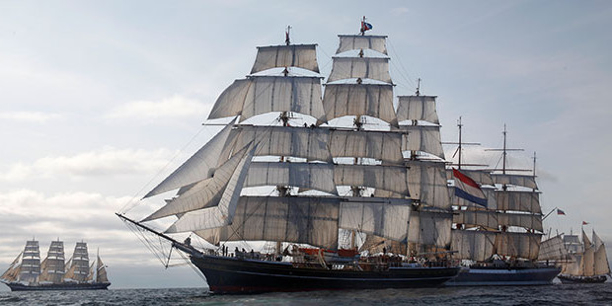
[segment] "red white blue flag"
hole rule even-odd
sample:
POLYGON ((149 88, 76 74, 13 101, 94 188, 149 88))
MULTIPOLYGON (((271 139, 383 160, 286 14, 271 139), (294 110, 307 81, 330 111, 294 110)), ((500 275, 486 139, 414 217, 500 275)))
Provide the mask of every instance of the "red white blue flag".
POLYGON ((374 27, 371 24, 364 21, 362 21, 361 24, 361 31, 362 33, 368 30, 370 30, 374 27))
POLYGON ((455 178, 455 195, 459 197, 474 203, 482 206, 487 207, 487 199, 484 193, 481 189, 479 185, 472 179, 458 170, 453 168, 453 174, 455 178))

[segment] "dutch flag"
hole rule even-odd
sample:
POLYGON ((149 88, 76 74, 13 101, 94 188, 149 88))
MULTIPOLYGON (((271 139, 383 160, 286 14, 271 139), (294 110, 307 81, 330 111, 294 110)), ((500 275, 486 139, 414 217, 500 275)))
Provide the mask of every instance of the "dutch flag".
POLYGON ((455 178, 455 195, 459 197, 467 200, 474 203, 482 206, 487 207, 487 199, 484 193, 480 188, 478 184, 472 179, 458 170, 453 168, 453 174, 455 178))

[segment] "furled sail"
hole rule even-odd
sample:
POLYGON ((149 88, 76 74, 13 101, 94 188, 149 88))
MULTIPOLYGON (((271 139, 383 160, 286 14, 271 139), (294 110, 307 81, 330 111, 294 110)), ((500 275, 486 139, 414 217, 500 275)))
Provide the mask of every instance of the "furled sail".
POLYGON ((525 175, 507 174, 491 174, 492 177, 495 184, 510 185, 520 186, 534 189, 538 189, 534 176, 525 175))
POLYGON ((560 235, 556 236, 546 240, 541 243, 538 258, 538 260, 542 261, 547 260, 563 260, 569 258, 569 254, 566 249, 563 241, 560 235))
POLYGON ((397 118, 399 121, 408 120, 420 120, 436 124, 440 124, 436 110, 436 96, 399 96, 397 112, 397 118))
POLYGON ((340 40, 338 50, 337 48, 336 54, 351 50, 368 49, 376 51, 387 55, 386 40, 387 36, 361 35, 338 35, 340 40))
POLYGON ((276 197, 242 196, 236 209, 232 224, 219 228, 195 231, 198 235, 211 243, 216 244, 222 241, 252 240, 278 241, 304 243, 330 249, 337 249, 338 233, 339 199, 332 197, 276 197))
POLYGON ((333 57, 333 64, 332 71, 327 81, 328 83, 339 80, 356 78, 376 80, 391 84, 392 82, 389 72, 389 58, 359 57, 333 57))
POLYGON ((350 130, 339 130, 331 130, 330 147, 330 151, 333 157, 353 157, 370 158, 380 160, 386 163, 402 165, 403 161, 403 157, 401 153, 401 134, 382 131, 368 131, 362 130, 358 131, 350 130))
POLYGON ((184 163, 145 196, 145 198, 195 183, 206 179, 212 177, 217 166, 223 162, 220 157, 235 120, 234 119, 184 163))
POLYGON ((251 74, 272 68, 279 67, 298 67, 319 73, 319 69, 316 56, 316 44, 303 44, 301 45, 283 45, 271 46, 257 47, 258 50, 254 65, 251 71, 251 74))
POLYGON ((328 84, 325 88, 325 95, 323 99, 323 103, 328 120, 329 119, 350 115, 357 116, 366 115, 378 118, 387 122, 396 127, 398 123, 393 106, 393 90, 392 85, 388 84, 328 84))
POLYGON ((334 180, 336 185, 355 186, 362 186, 391 191, 399 194, 403 197, 409 197, 409 191, 407 182, 408 171, 407 167, 397 166, 369 165, 357 165, 339 164, 335 166, 334 175, 334 180))
POLYGON ((280 163, 278 162, 252 162, 245 183, 245 187, 262 186, 286 186, 299 187, 318 190, 337 195, 336 186, 334 183, 334 168, 333 164, 317 163, 287 162, 280 163))
POLYGON ((247 175, 247 171, 251 163, 252 157, 258 145, 254 145, 243 158, 232 175, 229 182, 225 188, 217 206, 191 211, 186 213, 166 230, 166 233, 172 233, 193 231, 220 227, 226 225, 231 224, 233 219, 243 185, 247 175))
POLYGON ((216 170, 214 177, 197 183, 192 187, 184 191, 178 197, 166 202, 168 203, 141 221, 148 221, 196 210, 217 205, 233 174, 250 148, 247 146, 216 170))
POLYGON ((211 119, 241 115, 241 121, 257 115, 273 112, 295 112, 314 117, 319 122, 326 122, 322 101, 320 77, 292 76, 251 76, 243 82, 236 82, 218 98, 208 118, 211 119))
POLYGON ((477 261, 484 261, 488 259, 496 253, 495 244, 497 233, 493 232, 471 230, 473 231, 463 230, 452 230, 452 245, 451 249, 457 252, 453 256, 458 259, 467 259, 477 261))
POLYGON ((440 138, 440 126, 436 125, 401 125, 400 128, 408 133, 403 134, 402 150, 419 151, 429 153, 444 159, 444 154, 440 138))

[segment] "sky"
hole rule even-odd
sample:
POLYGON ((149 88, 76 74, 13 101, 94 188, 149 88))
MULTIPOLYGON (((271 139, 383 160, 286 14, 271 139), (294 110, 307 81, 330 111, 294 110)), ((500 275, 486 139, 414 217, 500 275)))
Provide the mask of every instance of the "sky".
MULTIPOLYGON (((462 116, 464 141, 481 143, 462 152, 468 161, 498 163, 485 149, 501 147, 503 126, 507 126, 509 147, 525 149, 512 154, 511 165, 531 167, 533 151, 537 152, 537 172, 543 210, 562 209, 566 216, 550 215, 543 226, 559 233, 579 232, 582 221, 589 222, 585 230, 595 229, 607 244, 612 246, 612 208, 609 200, 612 166, 607 160, 612 149, 612 102, 609 95, 612 84, 612 35, 612 1, 533 0, 529 1, 472 0, 458 1, 220 1, 0 1, 0 222, 0 271, 5 269, 32 236, 39 240, 44 255, 51 240, 61 238, 70 254, 76 241, 87 241, 92 252, 98 249, 115 288, 205 287, 200 275, 187 266, 166 269, 114 214, 137 199, 161 180, 160 174, 178 165, 215 133, 201 127, 217 97, 232 81, 248 74, 255 58, 257 46, 284 44, 284 29, 290 24, 293 43, 318 43, 318 61, 324 76, 329 73, 339 34, 357 34, 362 15, 373 25, 372 35, 387 35, 396 96, 414 93, 417 78, 422 78, 421 94, 438 96, 438 112, 442 126, 442 141, 457 141, 456 121, 462 116)), ((144 218, 147 207, 140 206, 130 212, 144 218)))

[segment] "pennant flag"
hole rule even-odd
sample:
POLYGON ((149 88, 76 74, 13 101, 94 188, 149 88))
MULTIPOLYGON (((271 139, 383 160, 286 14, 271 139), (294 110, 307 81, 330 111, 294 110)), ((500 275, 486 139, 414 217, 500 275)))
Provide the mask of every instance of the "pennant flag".
POLYGON ((566 215, 565 212, 560 209, 557 209, 557 215, 566 215))
POLYGON ((455 178, 455 195, 459 197, 474 203, 482 206, 487 207, 487 199, 480 187, 475 181, 466 175, 462 173, 458 170, 453 168, 453 174, 455 178))
POLYGON ((589 223, 585 221, 584 222, 583 220, 582 225, 588 225, 589 223))

